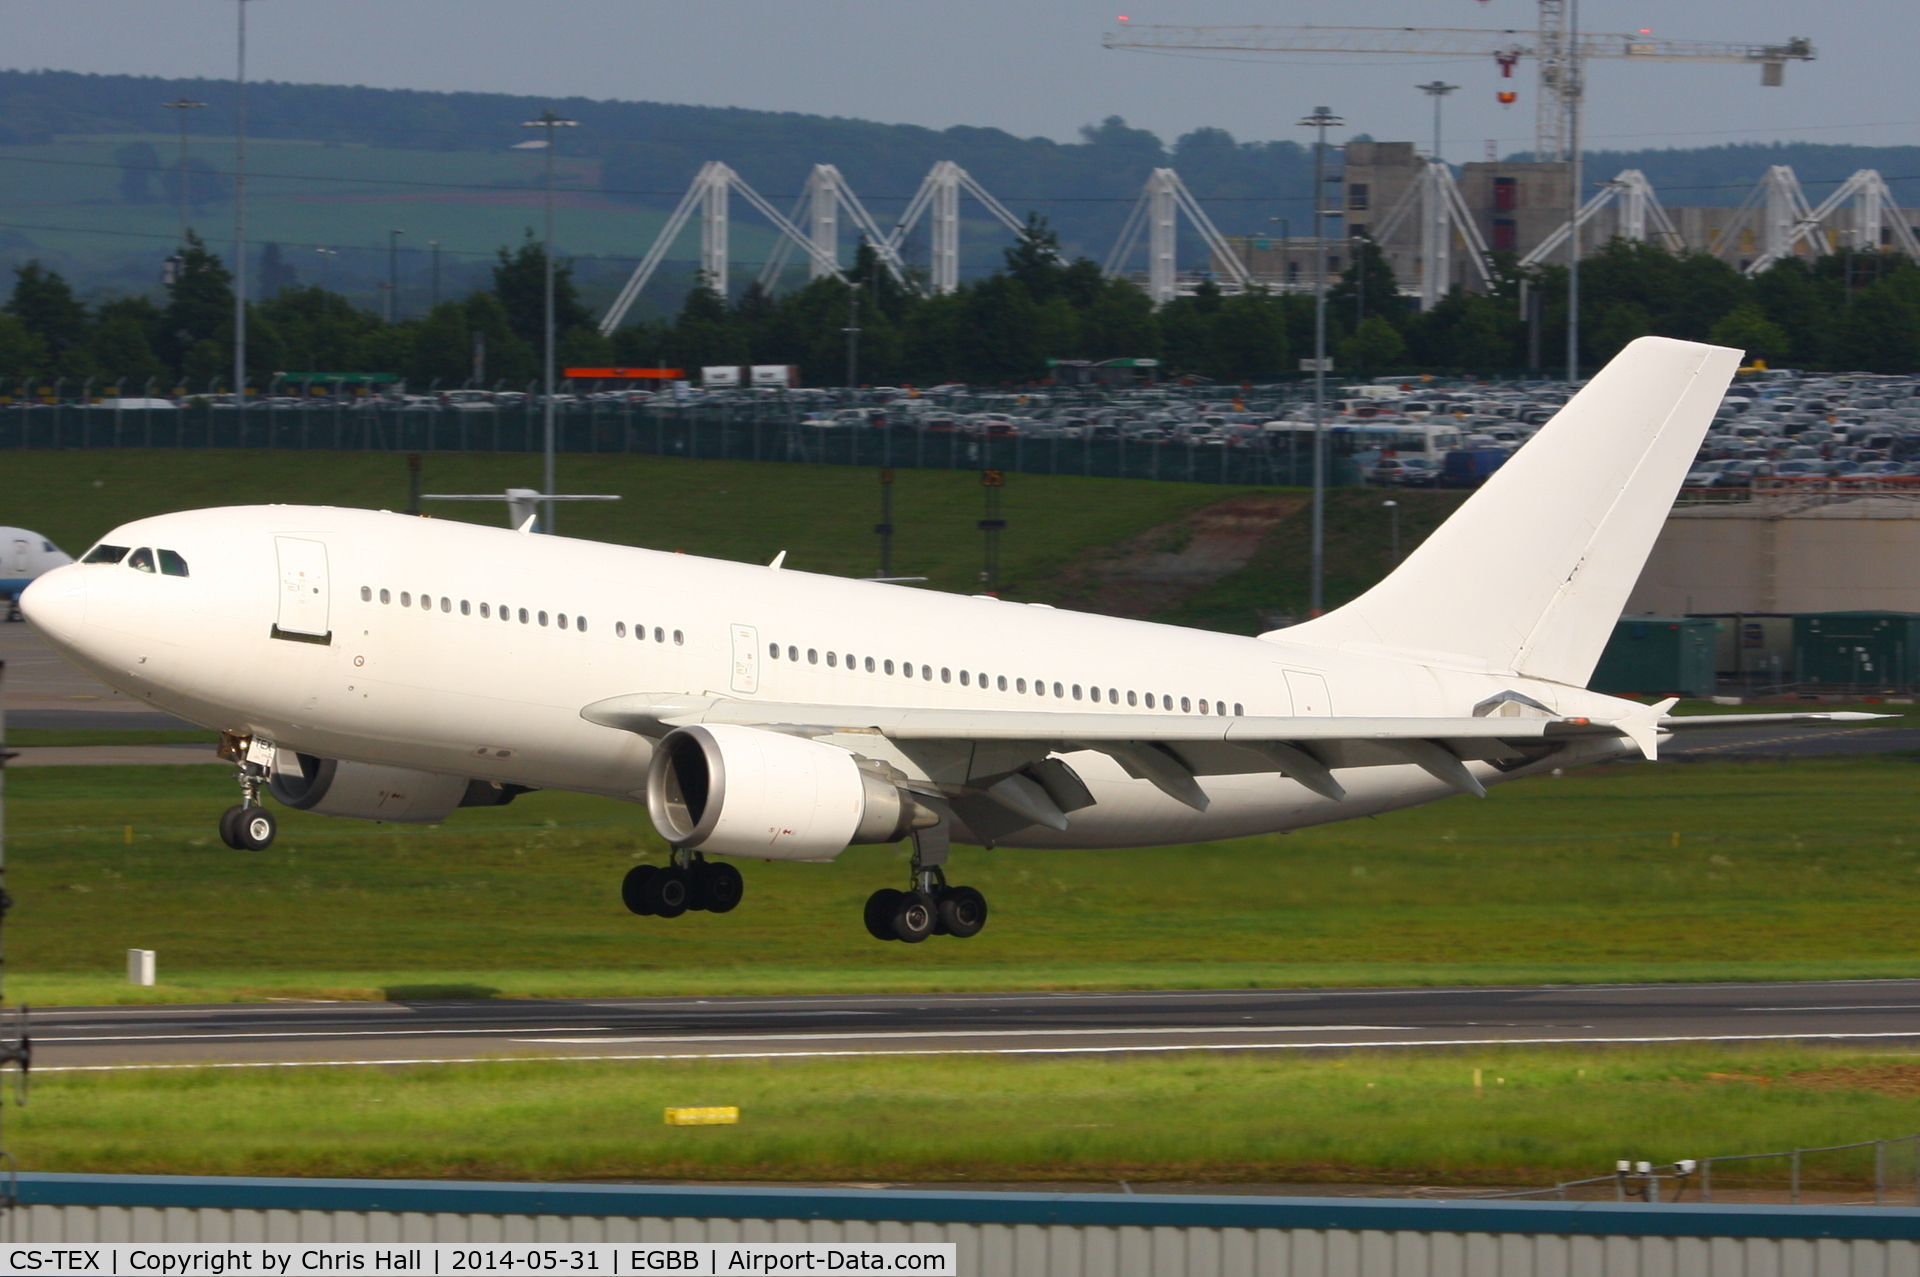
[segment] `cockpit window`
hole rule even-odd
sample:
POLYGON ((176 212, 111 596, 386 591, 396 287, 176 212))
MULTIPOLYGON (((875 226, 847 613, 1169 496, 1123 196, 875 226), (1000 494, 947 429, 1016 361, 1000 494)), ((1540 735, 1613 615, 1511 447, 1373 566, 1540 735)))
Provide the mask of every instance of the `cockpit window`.
POLYGON ((141 547, 133 552, 127 561, 129 567, 148 573, 154 573, 156 568, 154 553, 149 547, 141 547))
POLYGON ((162 549, 158 552, 161 573, 169 576, 186 577, 190 575, 187 563, 181 555, 171 550, 162 549))
POLYGON ((81 561, 88 564, 117 564, 129 553, 129 547, 104 544, 95 546, 81 561))

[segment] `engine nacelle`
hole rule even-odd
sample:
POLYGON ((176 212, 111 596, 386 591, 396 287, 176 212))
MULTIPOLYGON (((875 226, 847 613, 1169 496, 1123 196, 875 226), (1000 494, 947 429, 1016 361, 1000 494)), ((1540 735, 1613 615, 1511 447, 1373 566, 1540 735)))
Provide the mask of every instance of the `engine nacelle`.
POLYGON ((462 778, 394 767, 328 759, 281 750, 268 789, 274 798, 288 807, 324 815, 393 822, 438 823, 459 807, 493 805, 512 800, 507 788, 462 778))
POLYGON ((893 785, 862 770, 850 752, 805 738, 738 725, 700 725, 675 730, 656 745, 648 776, 648 808, 657 829, 674 847, 757 859, 829 861, 850 844, 895 842, 915 827, 931 823, 934 815, 893 785))

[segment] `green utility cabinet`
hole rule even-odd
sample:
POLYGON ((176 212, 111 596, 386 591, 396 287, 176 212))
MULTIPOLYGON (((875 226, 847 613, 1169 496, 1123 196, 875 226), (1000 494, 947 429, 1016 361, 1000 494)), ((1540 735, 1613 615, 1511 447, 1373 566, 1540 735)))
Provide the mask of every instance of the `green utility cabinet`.
POLYGON ((1591 689, 1613 694, 1678 695, 1703 698, 1714 694, 1716 673, 1716 644, 1720 623, 1710 618, 1621 618, 1589 683, 1591 689))
POLYGON ((1793 619, 1795 681, 1801 684, 1859 688, 1905 686, 1920 683, 1920 614, 1878 611, 1801 614, 1793 619))

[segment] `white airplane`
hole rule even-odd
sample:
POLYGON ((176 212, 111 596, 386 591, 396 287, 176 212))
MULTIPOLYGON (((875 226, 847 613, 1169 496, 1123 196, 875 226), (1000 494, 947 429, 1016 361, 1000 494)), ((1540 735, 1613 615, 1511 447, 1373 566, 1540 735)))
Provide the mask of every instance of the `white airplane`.
POLYGON ((6 621, 20 621, 18 599, 32 581, 47 571, 73 562, 72 558, 39 533, 23 528, 0 526, 0 602, 5 604, 4 612, 6 621))
POLYGON ((76 564, 44 574, 22 599, 29 621, 74 664, 158 708, 222 732, 243 791, 220 825, 229 846, 263 849, 276 833, 260 789, 291 808, 365 819, 439 823, 459 807, 499 805, 534 787, 643 800, 674 858, 630 872, 622 896, 636 914, 732 910, 743 893, 739 871, 708 856, 827 862, 849 845, 914 840, 910 882, 872 894, 864 921, 878 939, 977 934, 989 910, 979 891, 946 883, 949 843, 1090 848, 1186 843, 1300 828, 1407 807, 1553 768, 1656 752, 1664 732, 1693 725, 1873 717, 1835 714, 1683 718, 1584 688, 1737 364, 1740 351, 1649 337, 1633 343, 1384 581, 1344 608, 1254 639, 806 573, 359 509, 265 506, 212 509, 138 520, 114 530, 76 564))

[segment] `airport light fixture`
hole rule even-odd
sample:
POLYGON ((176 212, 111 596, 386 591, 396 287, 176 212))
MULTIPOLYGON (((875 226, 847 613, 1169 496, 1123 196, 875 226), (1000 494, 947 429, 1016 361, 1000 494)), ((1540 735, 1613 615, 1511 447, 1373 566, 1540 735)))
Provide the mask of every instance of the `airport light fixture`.
POLYGON ((1309 616, 1320 616, 1324 606, 1326 457, 1325 452, 1325 376, 1327 369, 1327 325, 1326 302, 1327 248, 1325 236, 1325 157, 1327 129, 1344 126, 1344 121, 1324 106, 1319 106, 1298 124, 1315 129, 1312 216, 1316 258, 1315 281, 1315 328, 1312 487, 1309 616))
POLYGON ((184 245, 189 230, 190 212, 190 194, 188 161, 189 157, 189 139, 188 123, 190 110, 206 108, 206 103, 183 96, 173 101, 162 103, 163 108, 175 111, 179 125, 180 151, 178 166, 180 189, 180 220, 181 238, 184 245))
POLYGON ((1448 94, 1457 90, 1460 86, 1447 84, 1437 78, 1432 81, 1415 87, 1429 96, 1433 103, 1434 127, 1433 146, 1429 157, 1437 162, 1441 159, 1442 141, 1441 114, 1442 100, 1448 94))
POLYGON ((1390 511, 1390 526, 1391 564, 1397 567, 1400 561, 1400 503, 1390 498, 1381 504, 1390 511))
POLYGON ((1568 279, 1567 378, 1570 389, 1578 385, 1580 327, 1580 231, 1578 217, 1583 191, 1581 108, 1584 91, 1583 59, 1579 47, 1579 0, 1569 0, 1568 12, 1569 36, 1564 96, 1568 142, 1569 219, 1572 224, 1568 242, 1569 273, 1568 279))
MULTIPOLYGON (((544 471, 544 492, 551 495, 556 489, 555 466, 556 432, 554 220, 553 189, 553 162, 555 129, 577 126, 577 122, 564 118, 548 107, 538 118, 523 122, 522 127, 544 129, 545 157, 544 182, 545 199, 544 278, 544 471)), ((541 531, 550 534, 554 531, 554 502, 550 496, 545 500, 541 531)))
POLYGON ((236 125, 234 295, 234 390, 236 411, 244 411, 246 401, 247 295, 246 195, 245 184, 246 158, 246 99, 247 7, 250 0, 236 0, 237 22, 236 37, 236 125))

